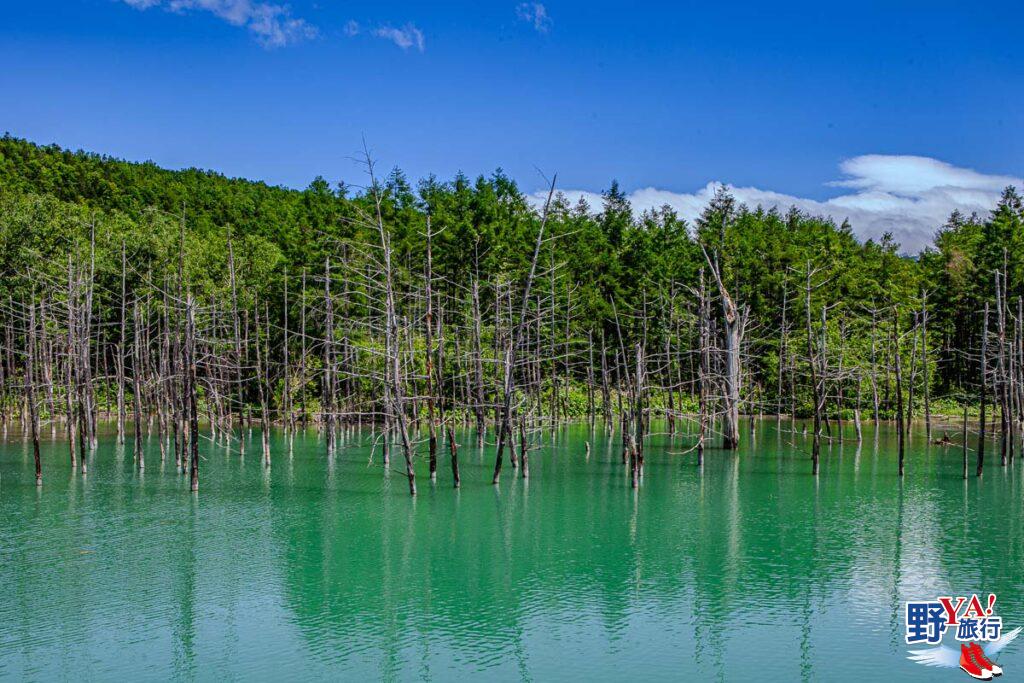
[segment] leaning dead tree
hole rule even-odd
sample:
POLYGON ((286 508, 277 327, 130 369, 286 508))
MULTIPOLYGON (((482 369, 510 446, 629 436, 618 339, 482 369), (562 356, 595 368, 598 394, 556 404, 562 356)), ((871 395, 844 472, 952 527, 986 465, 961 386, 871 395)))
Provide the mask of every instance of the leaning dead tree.
POLYGON ((526 321, 529 302, 538 260, 557 180, 557 174, 552 179, 542 213, 528 275, 524 284, 518 318, 518 322, 515 326, 505 345, 503 370, 502 399, 497 430, 497 449, 492 484, 498 485, 502 468, 504 451, 507 441, 511 439, 512 421, 512 406, 514 386, 514 369, 526 321))
POLYGON ((389 399, 387 417, 397 431, 400 438, 406 467, 406 474, 411 495, 416 495, 415 472, 413 466, 414 451, 409 432, 408 417, 406 411, 405 382, 402 365, 398 318, 392 261, 392 251, 390 233, 384 225, 381 209, 381 194, 375 178, 373 163, 367 152, 366 161, 374 199, 375 219, 379 234, 385 296, 385 349, 388 381, 385 394, 389 399))

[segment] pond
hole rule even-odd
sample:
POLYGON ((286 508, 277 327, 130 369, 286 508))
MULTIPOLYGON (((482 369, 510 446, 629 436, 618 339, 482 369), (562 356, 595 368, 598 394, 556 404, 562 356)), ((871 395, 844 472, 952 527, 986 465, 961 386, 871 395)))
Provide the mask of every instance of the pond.
MULTIPOLYGON (((131 446, 106 435, 90 459, 87 476, 71 470, 65 441, 43 442, 43 488, 35 487, 30 443, 12 433, 0 445, 0 678, 16 680, 448 680, 485 677, 489 680, 863 680, 885 676, 908 680, 967 679, 909 662, 904 637, 903 601, 993 591, 1007 629, 1024 623, 1022 467, 1000 467, 990 448, 984 479, 961 479, 961 449, 928 444, 918 427, 909 439, 905 479, 898 477, 892 429, 866 426, 862 445, 847 425, 844 441, 824 446, 820 476, 810 475, 809 440, 799 425, 767 419, 752 425, 736 454, 710 448, 703 469, 695 465, 692 435, 654 434, 647 447, 645 476, 635 491, 620 458, 619 436, 598 426, 571 425, 541 436, 526 481, 506 464, 501 485, 492 487, 493 446, 477 449, 471 432, 461 432, 462 489, 453 490, 445 449, 435 485, 426 480, 426 457, 418 458, 419 496, 411 499, 401 472, 384 472, 370 431, 349 430, 332 459, 316 431, 273 435, 271 468, 262 466, 256 431, 245 457, 204 440, 200 491, 193 495, 171 461, 161 464, 155 436, 146 440, 146 470, 134 467, 131 446)), ((1024 648, 1015 643, 998 658, 1009 673, 1024 665, 1024 648)))

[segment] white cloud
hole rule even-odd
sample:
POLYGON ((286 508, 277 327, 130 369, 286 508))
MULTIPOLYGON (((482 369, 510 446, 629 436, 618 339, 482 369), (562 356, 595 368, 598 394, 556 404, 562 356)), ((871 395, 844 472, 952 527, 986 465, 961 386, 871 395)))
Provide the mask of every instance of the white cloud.
POLYGON ((517 16, 522 20, 532 24, 535 30, 541 33, 547 33, 550 29, 553 22, 544 4, 537 2, 525 2, 518 5, 516 9, 517 16))
POLYGON ((249 0, 121 0, 127 4, 140 10, 145 10, 155 7, 161 7, 168 11, 179 13, 191 11, 201 11, 208 12, 234 26, 246 28, 262 46, 269 48, 281 47, 314 38, 318 35, 318 30, 304 19, 292 16, 289 6, 249 0))
MULTIPOLYGON (((739 201, 750 207, 775 207, 784 211, 794 206, 808 214, 830 216, 838 222, 848 219, 858 237, 878 239, 890 231, 906 253, 916 253, 930 244, 936 230, 942 226, 952 211, 957 209, 966 214, 976 212, 983 216, 995 207, 1003 188, 1008 185, 1024 186, 1024 180, 1009 176, 985 174, 927 157, 899 155, 864 155, 845 160, 839 168, 846 177, 827 184, 849 190, 829 200, 820 201, 752 187, 725 186, 739 201)), ((696 219, 722 182, 710 182, 693 193, 678 193, 651 187, 636 190, 628 196, 636 214, 668 204, 690 222, 696 219)), ((595 211, 601 207, 601 194, 592 191, 570 190, 562 192, 573 202, 583 197, 595 211)), ((537 193, 531 197, 536 204, 542 202, 546 194, 537 193)))
POLYGON ((399 47, 405 50, 411 48, 415 48, 420 52, 425 51, 425 38, 423 32, 413 24, 407 23, 403 27, 399 28, 388 26, 383 26, 373 30, 372 35, 392 42, 399 47))

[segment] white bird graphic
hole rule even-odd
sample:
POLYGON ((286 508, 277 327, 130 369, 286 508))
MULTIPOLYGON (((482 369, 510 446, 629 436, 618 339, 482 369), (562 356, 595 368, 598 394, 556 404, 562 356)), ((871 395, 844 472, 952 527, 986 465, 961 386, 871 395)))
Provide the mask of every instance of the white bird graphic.
MULTIPOLYGON (((946 668, 958 668, 961 654, 959 650, 940 645, 939 646, 922 650, 911 650, 908 659, 927 666, 946 668)), ((993 657, 1016 639, 1024 627, 1017 627, 996 640, 981 646, 987 657, 993 657)))

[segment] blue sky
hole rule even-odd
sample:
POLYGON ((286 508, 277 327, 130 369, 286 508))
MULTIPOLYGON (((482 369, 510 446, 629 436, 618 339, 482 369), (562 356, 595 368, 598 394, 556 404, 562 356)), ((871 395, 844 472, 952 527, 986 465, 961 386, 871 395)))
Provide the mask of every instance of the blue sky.
POLYGON ((583 194, 601 191, 616 177, 642 207, 646 195, 684 208, 702 197, 710 182, 731 183, 748 201, 790 202, 817 211, 848 215, 865 237, 889 228, 911 243, 950 206, 981 207, 1004 181, 1017 179, 1024 145, 1019 134, 1024 100, 1018 33, 1024 14, 1020 3, 886 2, 834 3, 667 3, 489 2, 413 3, 229 0, 41 0, 8 3, 0 34, 0 128, 30 139, 176 167, 193 165, 302 188, 315 176, 360 182, 359 168, 352 160, 364 135, 381 164, 401 167, 414 178, 433 172, 446 179, 460 169, 472 175, 502 167, 531 192, 543 184, 534 168, 559 173, 561 186, 583 194), (933 179, 927 188, 912 180, 918 173, 933 179), (894 200, 906 205, 895 213, 882 210, 894 200), (921 194, 944 189, 942 201, 921 194), (964 190, 983 193, 960 201, 964 190))

